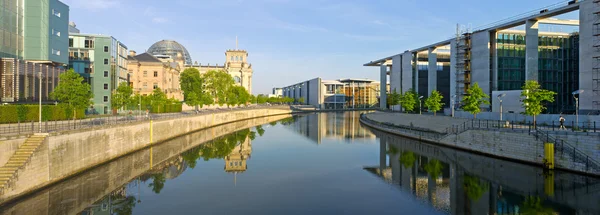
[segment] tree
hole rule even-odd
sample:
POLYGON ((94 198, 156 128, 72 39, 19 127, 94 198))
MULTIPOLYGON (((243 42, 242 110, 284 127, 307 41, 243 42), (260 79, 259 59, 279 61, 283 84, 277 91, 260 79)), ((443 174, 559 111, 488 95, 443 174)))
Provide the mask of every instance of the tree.
POLYGON ((261 125, 257 126, 256 127, 256 131, 259 135, 260 136, 262 137, 265 132, 265 131, 262 127, 261 125))
POLYGON ((159 194, 164 187, 165 181, 166 183, 166 177, 162 174, 164 173, 157 173, 152 175, 153 182, 149 184, 149 187, 151 187, 153 192, 157 194, 159 194))
POLYGON ((543 112, 543 111, 547 109, 544 104, 546 102, 554 102, 554 97, 556 94, 555 92, 539 88, 541 87, 537 81, 530 80, 526 82, 522 89, 523 89, 521 94, 522 100, 522 106, 525 110, 525 114, 528 115, 533 116, 534 126, 536 125, 536 116, 543 112))
POLYGON ((394 91, 390 94, 387 95, 387 103, 390 107, 391 108, 392 106, 399 105, 401 101, 401 94, 397 93, 397 91, 395 88, 394 91))
POLYGON ((262 94, 259 94, 257 97, 257 103, 260 104, 265 104, 267 102, 268 98, 268 97, 262 94))
POLYGON ((122 82, 112 94, 112 96, 111 105, 113 109, 120 109, 131 103, 132 96, 133 92, 133 88, 127 83, 126 82, 122 82))
POLYGON ((222 105, 227 102, 227 97, 229 90, 235 83, 233 79, 230 75, 223 71, 210 70, 202 76, 205 81, 205 89, 208 94, 212 97, 217 104, 222 105))
POLYGON ((444 104, 444 103, 441 102, 443 98, 443 97, 439 91, 435 90, 431 92, 431 94, 425 101, 425 105, 428 109, 429 111, 433 111, 435 116, 437 111, 441 110, 441 109, 444 104))
POLYGON ((158 108, 157 112, 158 111, 160 114, 160 107, 167 103, 167 97, 165 93, 159 88, 155 88, 157 89, 154 89, 152 94, 150 96, 151 103, 154 107, 155 104, 158 108))
POLYGON ((489 96, 483 92, 483 91, 478 85, 478 83, 474 83, 467 91, 468 96, 467 94, 463 99, 464 106, 462 107, 464 110, 469 112, 473 114, 475 119, 478 113, 481 112, 480 106, 484 104, 490 104, 488 100, 489 96))
POLYGON ((198 70, 194 68, 187 68, 182 72, 180 76, 180 85, 184 96, 184 100, 187 105, 194 106, 197 111, 199 105, 201 109, 205 105, 212 104, 213 100, 211 96, 206 91, 204 86, 205 80, 200 74, 198 70))
POLYGON ((82 77, 72 69, 70 69, 63 73, 59 77, 59 83, 51 94, 51 97, 60 102, 59 105, 65 106, 67 110, 68 109, 73 111, 73 120, 77 118, 76 111, 89 107, 92 103, 91 98, 92 100, 93 95, 91 91, 91 86, 87 83, 85 83, 83 77, 82 77))
POLYGON ((299 97, 301 98, 296 99, 297 103, 302 104, 304 104, 305 100, 303 97, 299 97))
POLYGON ((400 97, 400 103, 405 110, 406 112, 410 112, 414 110, 418 100, 416 92, 414 90, 410 89, 410 90, 405 92, 403 96, 402 94, 400 97))
POLYGON ((232 86, 229 91, 227 98, 227 104, 230 105, 238 105, 238 106, 246 104, 250 99, 250 95, 244 87, 240 86, 232 86))

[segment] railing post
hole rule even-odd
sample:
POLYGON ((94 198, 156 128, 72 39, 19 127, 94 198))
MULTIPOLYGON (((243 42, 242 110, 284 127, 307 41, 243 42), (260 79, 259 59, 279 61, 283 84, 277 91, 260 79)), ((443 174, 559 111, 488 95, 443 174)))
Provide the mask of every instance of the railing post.
POLYGON ((552 121, 552 131, 554 131, 554 121, 552 121))
POLYGON ((596 133, 596 121, 594 121, 594 133, 596 133))

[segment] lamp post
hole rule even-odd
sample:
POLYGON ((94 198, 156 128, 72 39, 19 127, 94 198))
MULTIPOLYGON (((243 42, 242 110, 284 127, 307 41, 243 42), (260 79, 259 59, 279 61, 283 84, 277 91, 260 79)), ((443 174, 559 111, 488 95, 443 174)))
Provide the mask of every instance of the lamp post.
POLYGON ((422 109, 421 105, 423 96, 420 96, 419 99, 419 112, 420 116, 422 113, 422 109))
POLYGON ((575 100, 576 110, 576 125, 574 126, 578 127, 578 120, 579 104, 579 98, 578 98, 580 94, 581 94, 585 91, 580 89, 581 90, 579 90, 572 92, 573 96, 575 100))
POLYGON ((41 71, 37 74, 39 74, 39 133, 42 133, 42 73, 41 71))
POLYGON ((454 117, 455 110, 454 106, 455 108, 455 103, 456 95, 452 95, 451 98, 451 117, 454 117))
POLYGON ((506 95, 507 94, 503 93, 497 96, 498 101, 499 99, 500 108, 499 113, 500 111, 500 121, 504 120, 503 119, 502 100, 502 98, 506 96, 506 95))

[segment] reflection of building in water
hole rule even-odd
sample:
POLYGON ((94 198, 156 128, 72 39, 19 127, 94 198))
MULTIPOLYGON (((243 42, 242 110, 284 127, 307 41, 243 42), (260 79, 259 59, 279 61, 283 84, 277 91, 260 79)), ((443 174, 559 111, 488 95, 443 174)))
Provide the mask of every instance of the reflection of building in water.
POLYGON ((311 114, 294 117, 294 121, 286 126, 287 127, 307 137, 320 145, 322 138, 337 139, 347 139, 351 140, 364 139, 372 139, 376 138, 375 135, 368 130, 362 127, 359 120, 361 112, 333 112, 329 113, 311 114))
POLYGON ((122 187, 112 192, 107 196, 95 203, 89 206, 78 214, 83 215, 101 215, 105 214, 108 215, 117 213, 121 211, 124 211, 135 206, 135 201, 134 197, 127 196, 127 189, 124 187, 122 187))
POLYGON ((226 172, 230 172, 234 173, 246 171, 247 167, 246 161, 250 158, 252 151, 251 141, 249 137, 246 137, 244 141, 235 147, 230 154, 225 157, 225 166, 224 168, 226 172))

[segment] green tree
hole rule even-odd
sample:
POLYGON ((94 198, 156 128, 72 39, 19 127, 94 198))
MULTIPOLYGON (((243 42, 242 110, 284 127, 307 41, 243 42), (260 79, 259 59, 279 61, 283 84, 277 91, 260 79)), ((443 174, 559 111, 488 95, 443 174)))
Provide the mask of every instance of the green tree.
POLYGON ((474 83, 467 91, 468 95, 463 98, 463 100, 464 106, 462 107, 464 110, 469 112, 473 114, 475 119, 477 114, 481 112, 480 106, 484 104, 490 104, 488 100, 489 96, 483 92, 483 90, 479 87, 478 83, 474 83))
POLYGON ((247 103, 250 99, 250 95, 244 87, 240 86, 232 86, 229 91, 228 93, 227 100, 227 104, 230 105, 237 105, 239 106, 247 104, 247 103))
POLYGON ((482 196, 489 188, 489 183, 486 182, 474 176, 466 175, 465 173, 463 181, 463 188, 466 193, 468 198, 473 201, 475 201, 479 200, 482 196))
POLYGON ((541 87, 537 81, 530 80, 526 82, 522 89, 523 89, 521 94, 522 100, 522 106, 525 110, 525 114, 528 115, 533 116, 534 126, 536 126, 536 116, 543 112, 543 111, 547 109, 544 104, 546 102, 554 102, 554 97, 556 94, 555 92, 543 89, 541 87))
POLYGON ((262 94, 259 94, 257 97, 257 103, 259 104, 263 104, 267 103, 268 97, 262 94))
POLYGON ((439 91, 435 90, 431 92, 431 94, 425 101, 425 105, 428 109, 430 111, 434 112, 434 115, 436 115, 436 112, 440 110, 444 104, 442 101, 443 97, 439 91))
POLYGON ((411 89, 407 91, 404 93, 405 94, 400 96, 400 103, 405 110, 406 112, 410 112, 414 110, 415 108, 416 103, 417 105, 418 100, 416 92, 413 90, 411 89))
POLYGON ((256 131, 259 135, 260 136, 262 137, 264 135, 265 131, 262 127, 261 125, 257 126, 256 127, 256 131))
POLYGON ((187 68, 181 73, 180 78, 180 85, 184 96, 184 100, 187 105, 194 106, 197 111, 199 105, 201 109, 205 105, 212 104, 213 100, 211 96, 206 91, 204 86, 205 80, 200 74, 198 70, 194 68, 187 68))
POLYGON ((226 104, 227 100, 227 96, 231 87, 233 87, 235 83, 233 79, 230 75, 223 71, 210 70, 202 76, 205 81, 205 88, 207 93, 214 99, 217 104, 221 105, 226 104))
POLYGON ((126 105, 131 103, 132 96, 133 92, 133 88, 127 83, 126 82, 122 82, 112 94, 112 98, 111 103, 112 108, 116 110, 125 107, 126 105))
POLYGON ((164 187, 165 181, 166 183, 166 177, 162 174, 164 173, 157 173, 153 175, 152 174, 153 182, 149 184, 149 187, 151 187, 153 192, 157 194, 159 194, 164 187))
POLYGON ((158 111, 160 114, 160 107, 165 105, 167 103, 167 99, 168 101, 166 94, 159 88, 155 88, 157 89, 154 89, 152 94, 150 96, 151 103, 154 107, 154 105, 158 107, 158 111))
POLYGON ((405 168, 411 168, 414 166, 416 159, 416 157, 414 153, 409 151, 406 151, 402 153, 400 158, 399 158, 401 163, 402 163, 405 168))
POLYGON ((299 97, 301 98, 296 99, 297 103, 302 104, 304 104, 305 100, 303 97, 299 97))
POLYGON ((396 89, 394 89, 394 91, 390 94, 387 95, 387 103, 390 107, 391 108, 392 106, 399 105, 401 103, 401 99, 402 95, 398 93, 396 89))
POLYGON ((83 77, 82 77, 72 69, 70 69, 63 73, 59 77, 59 83, 51 94, 51 97, 60 102, 59 105, 61 105, 67 109, 73 111, 73 120, 75 120, 77 116, 76 111, 89 107, 92 103, 91 98, 92 100, 93 95, 91 91, 91 86, 87 83, 85 83, 83 77))
POLYGON ((551 215, 556 214, 554 210, 550 207, 546 207, 542 205, 542 201, 540 197, 535 196, 527 196, 521 207, 521 214, 526 215, 551 215))
POLYGON ((424 169, 432 178, 437 179, 438 177, 441 173, 443 169, 442 163, 438 160, 434 159, 431 159, 424 167, 424 169))

